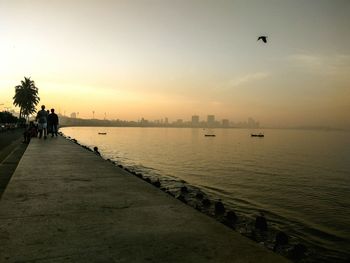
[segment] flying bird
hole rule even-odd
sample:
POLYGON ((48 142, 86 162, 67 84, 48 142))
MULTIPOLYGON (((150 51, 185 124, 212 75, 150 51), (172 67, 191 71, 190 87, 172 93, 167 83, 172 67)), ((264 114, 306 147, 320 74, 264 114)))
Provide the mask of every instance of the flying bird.
POLYGON ((257 40, 257 41, 261 40, 265 43, 267 43, 267 36, 259 36, 257 40))

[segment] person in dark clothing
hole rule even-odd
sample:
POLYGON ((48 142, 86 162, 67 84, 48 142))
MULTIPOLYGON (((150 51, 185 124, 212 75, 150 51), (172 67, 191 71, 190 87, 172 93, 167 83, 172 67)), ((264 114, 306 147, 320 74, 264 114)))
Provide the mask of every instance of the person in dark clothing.
POLYGON ((47 122, 48 114, 46 110, 45 112, 45 105, 43 105, 42 104, 41 109, 38 113, 36 119, 38 121, 39 137, 40 139, 42 136, 43 133, 44 135, 44 139, 48 138, 47 137, 47 122))
POLYGON ((37 137, 37 129, 32 120, 29 124, 29 125, 26 129, 24 133, 24 143, 30 144, 29 143, 32 137, 37 137))
POLYGON ((54 109, 51 109, 51 114, 49 114, 48 119, 48 123, 49 129, 51 132, 51 137, 54 137, 54 135, 58 136, 58 128, 59 120, 57 114, 55 114, 54 109))

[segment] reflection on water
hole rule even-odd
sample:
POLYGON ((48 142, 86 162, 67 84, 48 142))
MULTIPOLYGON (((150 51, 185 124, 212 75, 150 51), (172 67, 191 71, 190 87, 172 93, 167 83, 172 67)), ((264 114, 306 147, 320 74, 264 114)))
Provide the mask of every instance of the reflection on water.
POLYGON ((251 130, 239 129, 215 129, 216 137, 204 137, 205 131, 201 129, 167 128, 120 128, 74 127, 61 129, 65 134, 77 139, 81 143, 88 146, 98 146, 103 156, 117 161, 127 166, 139 169, 146 173, 183 180, 202 189, 213 196, 221 198, 235 209, 248 215, 256 215, 258 210, 263 210, 277 227, 315 246, 326 248, 328 256, 334 261, 344 259, 348 255, 350 240, 350 162, 350 141, 348 132, 334 131, 274 130, 264 130, 265 138, 250 137, 251 130), (106 135, 98 135, 98 132, 106 132, 106 135))

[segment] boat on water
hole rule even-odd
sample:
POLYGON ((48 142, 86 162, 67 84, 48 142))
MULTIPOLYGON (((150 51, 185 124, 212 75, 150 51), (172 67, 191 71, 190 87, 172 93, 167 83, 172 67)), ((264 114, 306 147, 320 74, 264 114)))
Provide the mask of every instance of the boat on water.
POLYGON ((216 135, 213 130, 209 128, 210 129, 204 129, 206 128, 202 129, 205 131, 204 136, 207 137, 216 137, 216 135))
POLYGON ((98 132, 99 135, 106 135, 108 133, 104 132, 98 132))
POLYGON ((260 133, 256 134, 251 134, 251 137, 264 137, 264 134, 263 133, 260 133))

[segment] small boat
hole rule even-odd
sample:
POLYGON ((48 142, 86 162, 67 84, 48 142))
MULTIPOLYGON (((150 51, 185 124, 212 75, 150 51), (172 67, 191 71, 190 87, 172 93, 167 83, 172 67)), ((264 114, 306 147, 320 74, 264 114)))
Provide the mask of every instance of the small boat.
POLYGON ((99 135, 106 135, 108 133, 104 132, 98 132, 99 135))
POLYGON ((206 130, 204 134, 205 137, 216 137, 215 132, 211 129, 210 128, 206 129, 205 128, 202 130, 206 130))
POLYGON ((264 134, 260 133, 256 134, 251 134, 251 137, 264 137, 264 134))

